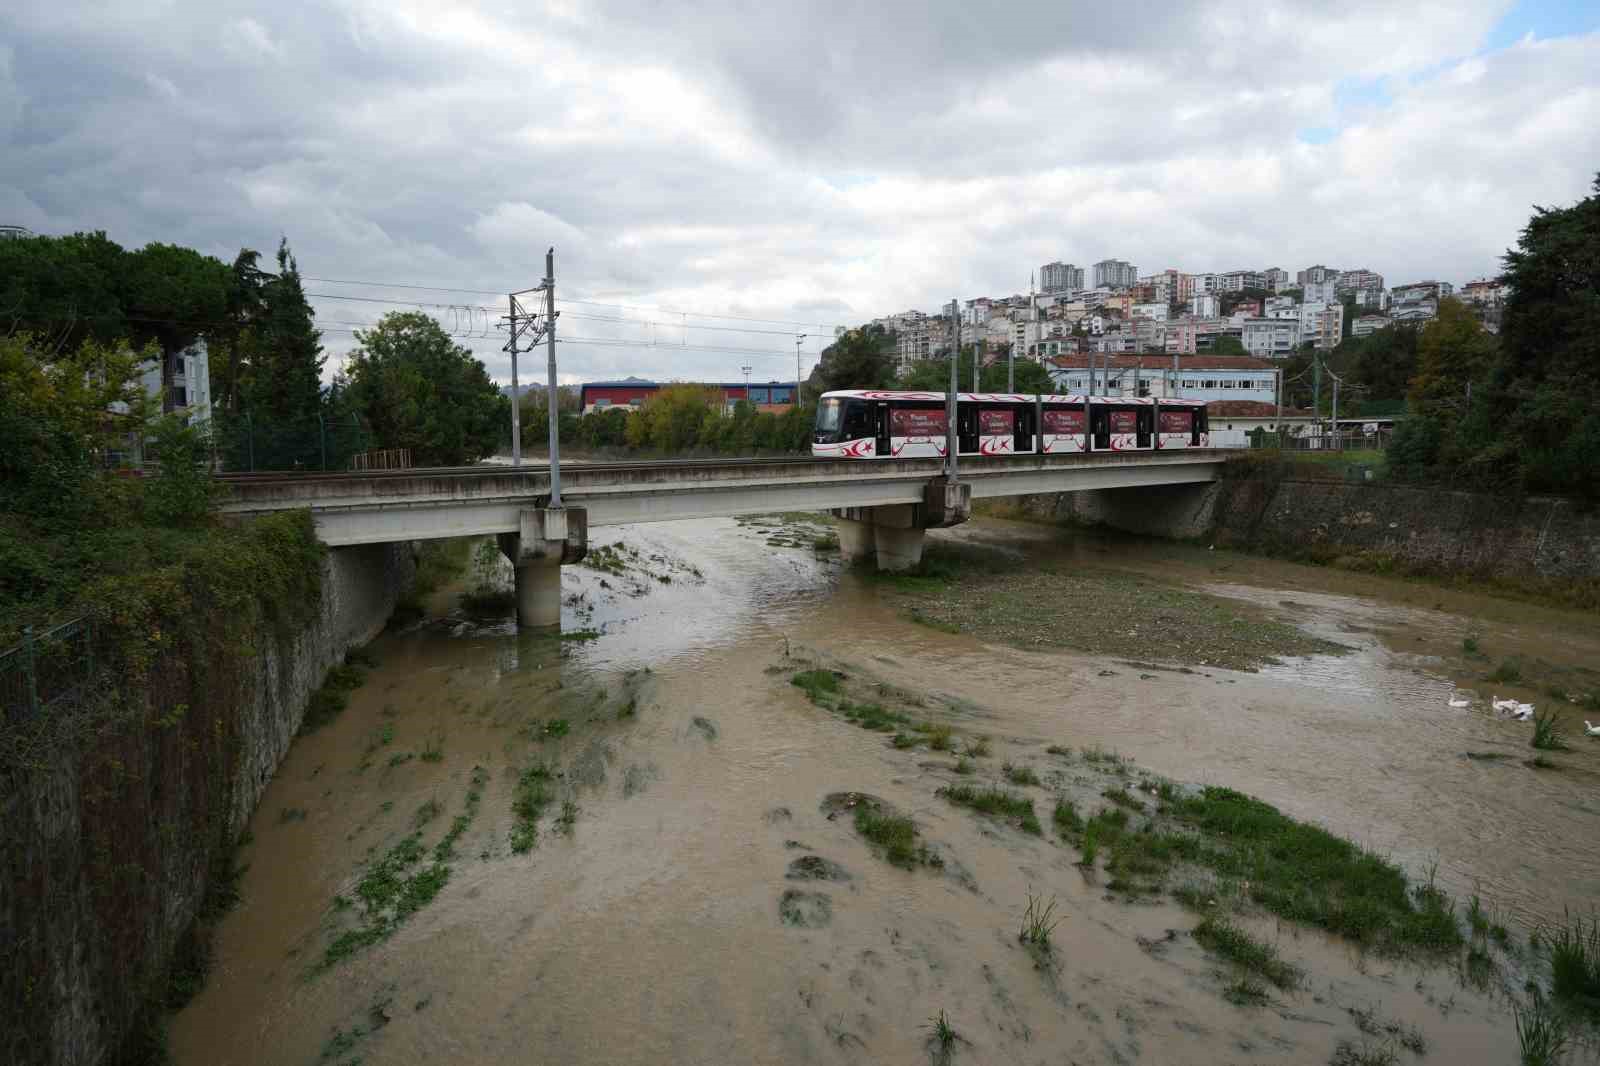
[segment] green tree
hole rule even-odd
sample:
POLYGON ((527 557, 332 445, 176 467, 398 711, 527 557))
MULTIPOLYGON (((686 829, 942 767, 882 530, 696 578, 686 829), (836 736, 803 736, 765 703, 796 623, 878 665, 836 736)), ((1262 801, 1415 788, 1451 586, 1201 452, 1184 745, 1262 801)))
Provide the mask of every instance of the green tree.
POLYGON ((171 410, 177 400, 171 388, 178 354, 225 321, 232 281, 231 269, 218 260, 182 246, 153 243, 129 255, 124 259, 123 302, 127 319, 127 337, 137 345, 153 341, 161 351, 165 409, 171 410))
POLYGON ((314 421, 322 405, 321 373, 325 359, 320 341, 321 333, 314 327, 314 314, 304 294, 297 264, 284 238, 277 251, 278 275, 254 278, 235 270, 234 275, 245 291, 237 296, 251 314, 253 359, 248 387, 247 407, 258 421, 265 420, 286 424, 314 421), (254 301, 248 291, 255 287, 254 301))
POLYGON ((1484 397, 1500 417, 1503 451, 1516 465, 1517 480, 1530 489, 1600 496, 1600 361, 1600 178, 1597 174, 1591 195, 1569 208, 1538 208, 1522 232, 1516 249, 1506 252, 1503 280, 1510 288, 1502 325, 1504 361, 1484 397))
POLYGON ((669 454, 688 450, 700 444, 702 430, 708 415, 719 411, 718 394, 702 386, 686 384, 672 384, 657 390, 629 418, 626 430, 626 440, 629 447, 650 449, 669 454))
POLYGON ((887 387, 894 378, 896 336, 877 325, 870 325, 847 332, 822 351, 822 359, 811 379, 818 391, 849 389, 874 389, 887 387))
POLYGON ((411 448, 413 463, 419 466, 450 466, 478 460, 492 454, 505 433, 510 414, 509 399, 502 395, 482 364, 467 348, 454 344, 439 323, 421 312, 390 312, 372 329, 355 333, 360 346, 350 354, 346 400, 368 425, 376 448, 411 448))
MULTIPOLYGON (((946 393, 949 388, 949 361, 948 356, 915 362, 898 383, 901 388, 946 393)), ((1054 393, 1055 387, 1046 367, 1033 359, 1018 358, 1015 363, 1015 391, 1022 394, 1054 393)), ((979 392, 1004 392, 1007 388, 1008 368, 1006 358, 999 358, 979 370, 979 392)), ((962 348, 958 361, 957 377, 960 392, 971 391, 972 385, 973 347, 962 348)))
POLYGON ((1229 334, 1219 334, 1214 337, 1211 353, 1218 355, 1244 355, 1248 354, 1240 338, 1229 334))

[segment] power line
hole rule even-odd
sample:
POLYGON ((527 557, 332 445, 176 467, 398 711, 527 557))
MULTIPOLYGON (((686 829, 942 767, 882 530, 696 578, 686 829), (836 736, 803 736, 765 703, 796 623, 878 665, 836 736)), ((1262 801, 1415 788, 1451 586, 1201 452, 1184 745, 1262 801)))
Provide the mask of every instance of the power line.
MULTIPOLYGON (((731 321, 741 321, 769 325, 782 325, 829 329, 839 328, 840 324, 808 321, 771 319, 727 314, 720 314, 662 307, 656 307, 563 297, 561 302, 672 315, 682 315, 731 321)), ((500 296, 498 292, 460 288, 315 277, 302 275, 303 280, 321 283, 360 286, 371 288, 388 288, 430 292, 440 292, 500 296)), ((386 301, 368 297, 348 297, 331 294, 307 294, 305 295, 334 299, 359 299, 380 302, 407 303, 401 300, 386 301)), ((495 307, 488 310, 499 310, 495 307)))

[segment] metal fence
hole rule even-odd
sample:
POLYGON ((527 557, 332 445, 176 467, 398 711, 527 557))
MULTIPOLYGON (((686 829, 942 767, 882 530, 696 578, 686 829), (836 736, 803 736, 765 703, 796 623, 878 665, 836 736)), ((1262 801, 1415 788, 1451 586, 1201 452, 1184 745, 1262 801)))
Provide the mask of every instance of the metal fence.
POLYGON ((41 631, 25 626, 20 644, 0 652, 0 712, 6 721, 34 718, 62 704, 80 700, 94 679, 99 665, 96 646, 96 634, 91 620, 81 617, 41 631))
POLYGON ((213 421, 214 443, 222 469, 242 472, 302 470, 351 470, 353 456, 367 453, 371 443, 370 433, 354 415, 337 419, 320 415, 288 422, 258 421, 249 414, 220 413, 213 421))
POLYGON ((410 448, 397 448, 367 451, 350 456, 349 469, 353 471, 378 470, 397 470, 410 469, 412 465, 410 448))

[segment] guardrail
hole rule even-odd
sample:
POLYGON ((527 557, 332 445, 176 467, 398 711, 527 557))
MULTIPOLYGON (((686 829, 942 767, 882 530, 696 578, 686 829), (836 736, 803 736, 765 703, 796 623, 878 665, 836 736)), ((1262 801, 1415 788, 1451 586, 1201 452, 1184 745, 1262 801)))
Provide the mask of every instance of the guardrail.
POLYGON ((22 642, 0 653, 0 712, 7 721, 36 717, 65 702, 76 702, 95 678, 97 671, 96 636, 92 622, 85 616, 36 632, 31 626, 24 628, 22 642))

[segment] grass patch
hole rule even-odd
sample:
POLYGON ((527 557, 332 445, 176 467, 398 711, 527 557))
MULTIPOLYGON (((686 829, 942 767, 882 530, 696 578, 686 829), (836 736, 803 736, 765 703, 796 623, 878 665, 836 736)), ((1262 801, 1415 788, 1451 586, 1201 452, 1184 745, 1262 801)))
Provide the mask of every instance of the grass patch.
POLYGON ((442 807, 436 799, 431 798, 419 806, 413 817, 413 824, 414 828, 420 828, 438 816, 442 812, 442 807))
POLYGON ((560 635, 561 641, 576 642, 585 642, 597 640, 603 635, 599 630, 591 628, 584 628, 568 631, 563 631, 560 635))
POLYGON ((1223 995, 1226 1000, 1238 1006, 1259 1006, 1268 1002, 1269 996, 1264 982, 1254 973, 1241 972, 1224 988, 1223 995))
POLYGON ((957 805, 966 807, 988 815, 1002 818, 1012 822, 1019 828, 1035 835, 1042 835, 1042 828, 1035 813, 1032 800, 997 787, 980 788, 968 785, 956 785, 939 789, 936 794, 957 805))
POLYGON ((1082 833, 1085 824, 1072 801, 1065 798, 1057 798, 1052 814, 1052 821, 1062 835, 1076 836, 1082 833))
POLYGON ((1570 750, 1565 741, 1565 732, 1559 725, 1555 711, 1549 711, 1536 716, 1531 744, 1535 749, 1558 751, 1570 750))
POLYGON ((1072 749, 1068 746, 1054 745, 1050 745, 1045 749, 1048 754, 1066 757, 1070 757, 1072 753, 1072 749))
POLYGON ((791 679, 791 684, 801 689, 815 702, 823 702, 826 697, 838 695, 840 688, 840 677, 832 671, 821 669, 813 669, 796 673, 791 679))
POLYGON ((420 757, 422 761, 430 763, 440 763, 443 758, 443 734, 430 734, 426 741, 420 757))
POLYGON ((931 750, 945 752, 953 749, 953 729, 947 725, 936 725, 928 724, 924 730, 931 750))
POLYGON ((1282 989, 1292 989, 1298 985, 1303 973, 1296 967, 1282 960, 1273 946, 1252 937, 1225 917, 1208 915, 1193 932, 1195 939, 1209 950, 1282 989))
POLYGON ((539 741, 563 737, 570 733, 570 723, 567 719, 556 718, 543 723, 536 729, 535 736, 539 741))
POLYGON ((552 774, 548 768, 542 765, 528 767, 519 776, 513 796, 512 809, 515 819, 510 838, 512 851, 516 854, 526 853, 538 843, 538 823, 544 812, 553 799, 551 791, 552 774))
POLYGON ((855 808, 854 825, 858 834, 881 850, 883 857, 892 864, 908 869, 923 865, 942 868, 944 860, 919 840, 919 835, 912 818, 885 812, 878 804, 863 799, 855 808))
POLYGON ((1350 1041, 1341 1039, 1330 1061, 1330 1066, 1395 1066, 1399 1057, 1391 1044, 1372 1045, 1364 1041, 1359 1047, 1350 1041))
POLYGON ((1030 891, 1018 939, 1025 944, 1046 952, 1051 951, 1051 935, 1062 919, 1056 916, 1057 900, 1053 895, 1046 903, 1041 895, 1035 895, 1030 891))
POLYGON ((1552 980, 1551 987, 1554 996, 1596 1020, 1600 1020, 1600 919, 1591 919, 1586 926, 1582 917, 1574 919, 1568 914, 1565 921, 1557 928, 1544 930, 1540 938, 1548 946, 1552 980))
POLYGON ((959 1036, 950 1023, 945 1011, 942 1008, 937 1016, 930 1019, 927 1028, 931 1031, 932 1037, 944 1054, 948 1055, 959 1036))
POLYGON ((988 737, 977 737, 966 742, 964 755, 974 758, 988 757, 992 752, 991 742, 988 737))
POLYGON ((832 552, 840 550, 840 543, 837 534, 831 532, 825 534, 813 536, 811 543, 812 549, 817 552, 832 552))
POLYGON ((901 732, 897 732, 893 737, 891 741, 892 745, 897 749, 903 750, 912 748, 921 742, 921 738, 901 732))
POLYGON ((840 714, 861 728, 877 732, 894 732, 909 721, 905 715, 885 709, 882 705, 876 703, 866 704, 853 704, 847 701, 842 701, 837 708, 840 714))
POLYGON ((1145 804, 1135 797, 1124 788, 1120 787, 1106 789, 1102 792, 1103 796, 1119 806, 1141 813, 1145 811, 1145 804))
POLYGON ((450 868, 438 860, 422 866, 426 852, 419 833, 413 832, 368 866, 355 888, 355 896, 360 908, 359 925, 341 933, 326 947, 318 969, 325 970, 366 947, 386 939, 414 913, 432 901, 448 881, 450 868))
POLYGON ((970 757, 963 755, 957 761, 954 767, 954 772, 960 775, 966 776, 975 773, 976 765, 970 757))
POLYGON ((1006 762, 1002 767, 1002 771, 1007 780, 1017 786, 1040 786, 1041 782, 1038 776, 1031 768, 1015 766, 1006 762))
POLYGON ((1461 646, 1464 653, 1470 656, 1474 656, 1478 655, 1480 651, 1479 642, 1479 637, 1475 634, 1469 634, 1462 639, 1461 646))
POLYGON ((474 766, 465 800, 463 812, 455 817, 443 838, 436 844, 433 852, 435 861, 442 863, 453 857, 455 843, 465 832, 477 815, 481 803, 482 791, 488 780, 488 772, 481 766, 474 766))
POLYGON ((1570 1032, 1568 1020, 1552 1007, 1535 989, 1527 1004, 1512 1003, 1521 1063, 1525 1066, 1556 1066, 1564 1059, 1570 1040, 1570 1032))
POLYGON ((322 684, 309 698, 300 729, 300 735, 309 735, 334 720, 348 706, 350 693, 365 683, 366 672, 361 666, 351 664, 347 658, 347 663, 330 668, 322 684))
POLYGON ((1495 669, 1486 676, 1485 681, 1511 684, 1520 682, 1522 675, 1521 663, 1519 659, 1513 658, 1503 659, 1495 669))

